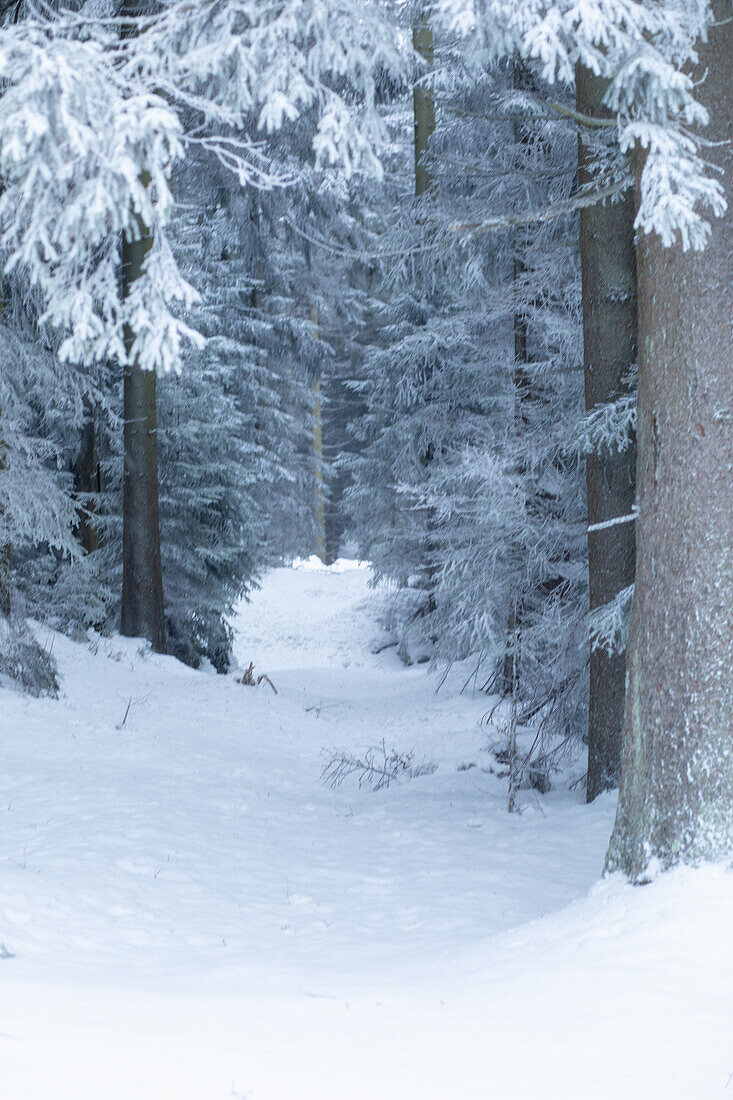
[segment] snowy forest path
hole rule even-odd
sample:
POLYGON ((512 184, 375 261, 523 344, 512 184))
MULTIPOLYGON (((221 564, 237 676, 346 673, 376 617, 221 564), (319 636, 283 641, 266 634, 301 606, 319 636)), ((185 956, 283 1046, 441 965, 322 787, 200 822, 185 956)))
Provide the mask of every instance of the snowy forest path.
MULTIPOLYGON (((464 989, 473 989, 477 971, 490 974, 525 943, 529 922, 584 897, 599 873, 614 806, 610 795, 587 808, 579 791, 523 792, 522 814, 507 815, 505 779, 495 774, 485 696, 461 690, 467 672, 454 670, 436 694, 439 677, 402 665, 393 648, 372 652, 385 595, 368 589, 368 570, 343 562, 327 570, 311 563, 272 571, 236 618, 238 663, 272 679, 253 687, 155 655, 132 639, 94 637, 86 644, 52 636, 63 684, 60 700, 34 700, 3 689, 0 892, 0 1079, 16 1083, 0 1097, 216 1099, 258 1083, 253 1100, 453 1097, 448 1081, 435 1074, 426 1034, 438 1025, 445 1072, 451 1075, 484 1040, 481 1020, 467 1024, 464 989), (375 792, 351 778, 334 790, 320 776, 332 751, 357 755, 381 743, 435 769, 375 792), (345 1090, 349 1061, 328 1070, 332 1038, 344 1053, 367 1029, 371 1049, 387 1052, 395 1092, 379 1092, 379 1059, 345 1090), (40 1040, 52 1078, 28 1055, 40 1040), (298 1092, 290 1092, 295 1064, 300 1065, 298 1092), (285 1040, 295 1063, 281 1057, 285 1040), (414 1051, 405 1063, 402 1043, 414 1051)), ((483 1071, 477 1071, 460 1096, 483 1096, 483 1071)))

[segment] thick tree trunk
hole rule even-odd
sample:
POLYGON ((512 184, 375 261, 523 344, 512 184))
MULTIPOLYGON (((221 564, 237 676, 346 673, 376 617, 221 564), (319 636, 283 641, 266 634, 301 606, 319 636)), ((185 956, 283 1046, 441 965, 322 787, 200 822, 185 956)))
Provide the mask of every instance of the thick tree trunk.
POLYGON ((711 115, 704 137, 714 143, 705 149, 706 158, 723 169, 729 212, 714 223, 708 248, 703 253, 684 253, 679 246, 664 250, 656 237, 642 239, 639 249, 639 364, 637 574, 627 659, 628 671, 620 802, 606 865, 642 882, 656 867, 708 859, 729 859, 733 850, 733 480, 731 475, 733 448, 733 101, 733 29, 730 0, 714 5, 720 21, 700 49, 699 96, 711 115))
MULTIPOLYGON (((582 279, 585 394, 586 410, 613 400, 622 389, 622 380, 637 356, 636 292, 636 262, 634 244, 634 201, 631 193, 620 201, 583 208, 580 217, 580 240, 582 279)), ((619 783, 624 706, 625 654, 598 648, 590 656, 587 801, 619 783)), ((588 456, 586 466, 588 527, 631 513, 634 502, 636 449, 630 445, 624 452, 607 449, 588 456)), ((634 581, 635 534, 632 522, 588 533, 590 610, 605 604, 634 581)), ((581 66, 576 73, 576 94, 578 111, 591 117, 608 117, 602 103, 607 84, 581 66)), ((586 163, 586 151, 582 139, 579 144, 579 181, 582 186, 592 182, 592 174, 586 163)))
MULTIPOLYGON (((124 372, 124 472, 123 495, 123 573, 121 629, 123 635, 148 638, 156 652, 165 652, 165 631, 159 525, 156 387, 155 371, 142 370, 138 361, 130 358, 135 334, 127 325, 124 336, 128 360, 124 372)), ((123 294, 126 298, 142 272, 145 259, 152 245, 152 240, 144 225, 139 225, 136 239, 125 238, 122 247, 123 294)))

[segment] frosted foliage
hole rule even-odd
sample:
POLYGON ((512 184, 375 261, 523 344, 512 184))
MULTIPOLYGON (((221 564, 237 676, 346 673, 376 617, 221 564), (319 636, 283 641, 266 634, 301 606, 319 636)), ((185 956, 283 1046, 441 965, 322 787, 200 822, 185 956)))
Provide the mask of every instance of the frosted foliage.
MULTIPOLYGON (((403 638, 406 657, 413 641, 438 660, 468 659, 482 671, 477 684, 502 690, 507 656, 515 640, 520 720, 541 724, 548 736, 536 750, 538 756, 583 728, 588 653, 585 500, 581 457, 571 444, 582 432, 582 371, 577 224, 567 217, 517 232, 505 229, 456 241, 454 224, 471 224, 568 201, 577 164, 577 139, 573 126, 546 106, 547 88, 530 65, 516 71, 504 64, 465 70, 439 42, 435 82, 439 114, 430 154, 431 190, 401 216, 390 236, 408 254, 387 271, 387 288, 361 391, 367 409, 356 424, 361 448, 351 463, 356 481, 348 493, 362 554, 397 587, 391 623, 403 638), (516 608, 520 625, 509 627, 516 608), (420 247, 437 239, 440 248, 420 247)), ((412 148, 389 167, 412 183, 412 148)))
POLYGON ((50 417, 40 420, 38 411, 56 384, 51 356, 40 353, 5 326, 0 351, 0 546, 13 546, 16 550, 31 544, 44 543, 55 550, 74 555, 78 548, 73 532, 77 521, 76 512, 56 469, 61 463, 61 453, 56 443, 49 437, 50 417))
MULTIPOLYGON (((289 0, 272 6, 253 0, 213 4, 184 2, 170 5, 142 36, 136 51, 136 63, 146 66, 149 81, 201 111, 208 121, 245 129, 254 116, 255 129, 270 135, 314 107, 318 118, 312 143, 319 162, 341 164, 348 175, 357 168, 381 172, 375 152, 385 137, 379 113, 375 109, 375 70, 405 71, 409 56, 378 5, 349 0, 289 0), (347 98, 335 89, 345 85, 363 104, 358 116, 350 109, 347 98)), ((228 141, 217 146, 225 160, 233 159, 243 179, 254 182, 265 169, 253 141, 228 141)))
POLYGON ((494 58, 516 52, 539 63, 543 77, 549 82, 572 83, 577 63, 608 79, 607 104, 617 115, 621 148, 639 148, 645 153, 637 228, 658 234, 666 246, 678 239, 684 248, 703 249, 709 235, 708 216, 721 216, 726 208, 722 185, 709 171, 701 152, 701 139, 692 135, 689 127, 705 127, 708 114, 696 100, 694 82, 685 70, 696 60, 696 44, 705 37, 712 18, 710 0, 497 0, 437 0, 436 12, 452 31, 469 37, 468 51, 478 58, 494 58))
POLYGON ((0 613, 0 686, 4 686, 3 681, 7 678, 20 684, 25 692, 33 696, 46 695, 56 696, 59 688, 55 662, 51 653, 39 644, 26 624, 19 618, 14 616, 9 620, 0 613))
POLYGON ((197 296, 176 265, 166 234, 172 211, 170 177, 174 165, 193 144, 211 150, 242 182, 268 187, 292 181, 292 172, 274 170, 259 139, 310 109, 318 116, 312 143, 318 161, 340 164, 347 173, 361 168, 379 172, 377 149, 384 135, 374 103, 374 67, 404 66, 398 44, 375 6, 295 0, 271 8, 256 2, 213 4, 200 2, 173 4, 124 33, 111 22, 84 22, 70 14, 48 22, 27 21, 3 29, 0 39, 0 170, 3 180, 0 215, 8 272, 22 266, 42 293, 47 307, 43 320, 62 331, 61 359, 82 362, 135 359, 143 369, 178 369, 184 340, 199 344, 201 339, 177 314, 192 308, 197 296), (118 277, 120 236, 134 239, 143 233, 152 237, 152 249, 128 297, 123 299, 118 277), (125 349, 125 325, 133 338, 125 349))
POLYGON ((635 392, 621 394, 616 400, 597 406, 587 413, 580 425, 575 443, 579 451, 584 454, 600 452, 604 449, 626 450, 633 442, 636 425, 637 398, 635 392))
POLYGON ((62 359, 85 362, 107 358, 126 361, 122 330, 127 321, 136 335, 132 351, 144 368, 166 370, 177 365, 181 340, 189 330, 170 313, 174 302, 190 303, 193 293, 178 273, 163 232, 170 215, 172 202, 167 178, 174 160, 182 154, 180 123, 163 98, 122 80, 114 66, 113 39, 77 41, 67 35, 49 36, 43 29, 23 24, 3 31, 0 41, 0 74, 6 85, 0 103, 0 168, 4 184, 0 202, 3 243, 8 251, 7 271, 22 267, 41 291, 47 306, 42 319, 65 333, 59 352, 62 359), (143 277, 126 303, 121 296, 117 242, 120 234, 139 236, 141 222, 152 231, 155 243, 143 277))
POLYGON ((589 630, 592 649, 604 649, 609 654, 625 651, 628 638, 629 621, 634 588, 633 584, 622 590, 608 603, 594 609, 588 616, 589 630))

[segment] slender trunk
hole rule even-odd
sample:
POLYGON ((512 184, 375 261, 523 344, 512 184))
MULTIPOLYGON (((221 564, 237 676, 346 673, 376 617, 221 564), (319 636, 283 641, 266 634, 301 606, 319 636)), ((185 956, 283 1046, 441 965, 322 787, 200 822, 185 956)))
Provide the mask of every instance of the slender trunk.
MULTIPOLYGON (((4 507, 0 496, 0 615, 8 619, 11 609, 11 545, 3 531, 5 526, 4 513, 4 507)), ((7 445, 0 435, 0 484, 7 459, 7 445)), ((0 287, 0 320, 2 320, 4 312, 4 299, 1 285, 0 287)), ((0 419, 2 414, 0 409, 0 419)))
MULTIPOLYGON (((324 564, 328 564, 326 545, 326 519, 323 440, 322 391, 322 382, 320 377, 313 383, 313 445, 315 484, 314 517, 316 532, 316 553, 324 564)), ((317 308, 311 307, 311 318, 315 339, 319 340, 319 321, 317 308)))
MULTIPOLYGON (((634 201, 631 193, 621 200, 584 208, 580 215, 580 242, 582 278, 585 398, 586 410, 611 401, 621 392, 623 378, 636 358, 637 331, 636 314, 636 263, 634 245, 634 201)), ((601 791, 619 785, 625 680, 625 653, 608 653, 600 647, 590 654, 587 799, 591 802, 601 791)), ((635 445, 621 452, 605 448, 601 453, 589 455, 586 464, 588 526, 631 513, 635 494, 635 445)), ((634 581, 634 526, 628 523, 588 532, 590 610, 605 604, 634 581)), ((608 117, 602 103, 607 84, 581 66, 576 71, 577 110, 590 117, 608 117)), ((582 186, 592 182, 587 150, 581 138, 579 142, 579 181, 582 186)))
MULTIPOLYGON (((426 160, 430 139, 435 129, 435 106, 432 88, 421 81, 415 85, 413 93, 414 126, 415 194, 417 198, 429 190, 432 180, 426 160)), ((434 38, 432 28, 426 22, 419 22, 413 28, 413 46, 417 53, 421 56, 428 66, 432 66, 434 55, 434 38)))
MULTIPOLYGON (((520 437, 523 423, 522 399, 527 383, 528 345, 528 328, 526 314, 519 304, 519 282, 525 269, 521 259, 517 252, 517 242, 515 239, 515 254, 513 262, 513 291, 515 302, 513 321, 514 387, 514 409, 513 416, 515 433, 520 437)), ((521 616, 521 600, 513 598, 510 609, 507 633, 507 641, 502 668, 501 695, 512 697, 514 708, 518 682, 519 657, 518 650, 521 616)), ((515 127, 515 140, 519 140, 515 127)), ((522 475, 524 471, 520 469, 518 473, 522 475)))
MULTIPOLYGON (((426 195, 432 185, 432 178, 427 160, 430 141, 435 129, 435 105, 432 87, 422 81, 415 85, 413 92, 415 189, 415 198, 426 195)), ((428 507, 425 513, 426 543, 425 550, 427 585, 427 611, 430 615, 435 609, 435 568, 434 564, 435 544, 434 534, 435 520, 433 509, 428 507)), ((421 18, 413 27, 413 47, 430 69, 434 59, 434 38, 432 27, 421 18)), ((421 465, 426 469, 431 465, 434 455, 433 444, 429 443, 420 456, 421 465)))
MULTIPOLYGON (((135 333, 126 324, 124 338, 128 360, 124 369, 124 472, 123 495, 123 572, 121 630, 123 635, 148 638, 156 652, 165 652, 165 633, 159 524, 156 386, 156 372, 141 369, 138 359, 132 355, 135 333)), ((147 227, 138 222, 136 237, 124 237, 122 248, 123 297, 128 298, 135 283, 141 276, 146 258, 152 246, 152 239, 147 227)))
POLYGON ((326 535, 325 496, 323 451, 323 424, 321 398, 321 383, 320 379, 313 385, 313 444, 315 468, 315 519, 317 544, 316 549, 317 554, 324 564, 329 564, 327 558, 326 535))
MULTIPOLYGON (((516 439, 520 439, 525 425, 525 414, 523 403, 527 395, 529 354, 528 349, 528 320, 522 297, 522 280, 526 270, 522 255, 522 249, 526 242, 518 231, 514 233, 513 244, 512 294, 514 306, 513 325, 513 431, 516 439)), ((500 687, 501 695, 512 697, 512 708, 516 707, 516 695, 519 684, 519 655, 518 651, 522 616, 522 600, 514 595, 510 608, 500 687)), ((518 152, 515 163, 516 172, 521 173, 524 169, 524 153, 529 137, 527 127, 516 120, 512 125, 514 145, 518 152)), ((527 83, 527 74, 523 65, 515 59, 512 66, 512 84, 515 89, 524 89, 527 83)), ((519 478, 524 476, 525 470, 520 462, 516 471, 519 478)))
MULTIPOLYGON (((2 530, 5 526, 4 507, 0 497, 0 616, 9 617, 11 609, 11 544, 2 530)), ((0 436, 0 486, 2 481, 2 475, 6 465, 7 446, 0 436)))
MULTIPOLYGON (((0 544, 0 616, 9 618, 11 610, 11 548, 9 542, 2 540, 0 544)), ((1 476, 4 463, 3 455, 0 455, 0 474, 1 476)), ((0 510, 0 524, 2 521, 2 515, 0 510)))
POLYGON ((92 494, 99 494, 101 490, 101 477, 97 451, 97 435, 95 427, 94 410, 90 402, 86 398, 84 402, 85 419, 82 431, 79 450, 73 470, 75 493, 87 498, 78 510, 79 522, 78 534, 79 540, 87 554, 96 551, 100 544, 99 531, 94 519, 96 508, 92 494))
POLYGON ((733 680, 733 483, 730 476, 733 445, 733 69, 733 25, 729 0, 713 5, 720 22, 700 49, 699 98, 710 113, 705 158, 720 168, 729 206, 726 216, 713 222, 709 246, 701 253, 683 252, 679 245, 665 250, 657 237, 644 237, 639 243, 639 365, 637 571, 627 661, 627 689, 620 800, 606 865, 642 882, 654 868, 703 859, 728 860, 733 852, 733 680))

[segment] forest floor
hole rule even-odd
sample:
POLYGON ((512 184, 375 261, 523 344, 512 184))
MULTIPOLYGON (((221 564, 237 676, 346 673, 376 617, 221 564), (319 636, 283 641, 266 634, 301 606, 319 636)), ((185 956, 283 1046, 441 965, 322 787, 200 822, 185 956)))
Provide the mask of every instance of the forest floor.
POLYGON ((118 637, 78 643, 40 630, 54 648, 63 683, 60 700, 33 700, 0 686, 0 1100, 486 1100, 638 1098, 696 1100, 733 1095, 733 875, 720 868, 674 872, 641 889, 599 878, 615 808, 610 794, 588 807, 563 776, 550 793, 521 792, 519 814, 506 812, 506 784, 490 751, 497 734, 485 719, 491 700, 463 687, 467 671, 454 669, 436 694, 439 678, 420 665, 405 669, 392 648, 373 654, 381 595, 368 590, 368 571, 345 561, 328 570, 311 563, 272 571, 236 618, 238 671, 226 677, 194 671, 118 637), (436 770, 373 791, 350 776, 335 790, 320 778, 324 763, 338 750, 357 755, 382 744, 436 770), (236 683, 250 660, 277 688, 236 683))

